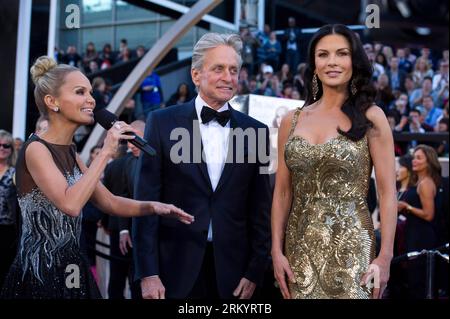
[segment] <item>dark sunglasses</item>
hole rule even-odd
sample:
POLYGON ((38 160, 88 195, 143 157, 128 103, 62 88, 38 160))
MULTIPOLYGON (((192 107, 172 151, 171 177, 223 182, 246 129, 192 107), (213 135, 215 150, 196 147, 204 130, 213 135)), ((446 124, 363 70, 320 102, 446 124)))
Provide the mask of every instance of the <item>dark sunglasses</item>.
POLYGON ((10 149, 11 148, 11 144, 4 144, 0 143, 0 147, 3 147, 5 149, 10 149))

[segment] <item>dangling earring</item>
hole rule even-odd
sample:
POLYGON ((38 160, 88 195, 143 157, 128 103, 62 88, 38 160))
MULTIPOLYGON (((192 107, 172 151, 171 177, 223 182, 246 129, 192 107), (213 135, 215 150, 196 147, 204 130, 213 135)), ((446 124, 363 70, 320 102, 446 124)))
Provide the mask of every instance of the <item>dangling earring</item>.
POLYGON ((353 96, 356 95, 357 91, 356 84, 355 86, 355 81, 356 80, 352 79, 350 87, 351 93, 353 96))
POLYGON ((312 80, 312 88, 313 100, 316 101, 317 96, 319 89, 318 84, 317 75, 315 72, 312 80))

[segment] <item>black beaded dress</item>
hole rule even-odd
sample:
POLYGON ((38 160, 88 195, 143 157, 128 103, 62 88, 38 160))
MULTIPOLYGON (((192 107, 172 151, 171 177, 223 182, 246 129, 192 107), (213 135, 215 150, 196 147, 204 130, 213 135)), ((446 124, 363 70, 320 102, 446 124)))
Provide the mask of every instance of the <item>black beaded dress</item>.
POLYGON ((85 256, 80 249, 81 215, 73 218, 59 210, 41 191, 35 183, 27 168, 25 158, 25 152, 28 146, 34 142, 42 143, 50 152, 57 167, 66 178, 68 185, 72 185, 80 179, 82 174, 76 162, 76 150, 75 145, 60 145, 48 143, 36 135, 32 135, 24 145, 19 155, 16 167, 16 177, 18 200, 21 211, 21 233, 18 251, 0 293, 0 299, 93 299, 102 298, 91 273, 85 256))

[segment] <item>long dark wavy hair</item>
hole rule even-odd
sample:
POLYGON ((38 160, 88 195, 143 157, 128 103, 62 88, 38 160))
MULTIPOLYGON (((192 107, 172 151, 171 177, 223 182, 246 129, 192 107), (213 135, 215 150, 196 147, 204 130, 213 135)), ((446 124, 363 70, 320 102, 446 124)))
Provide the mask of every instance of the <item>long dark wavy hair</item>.
MULTIPOLYGON (((424 144, 420 144, 415 147, 413 154, 420 150, 424 153, 427 160, 428 167, 427 168, 427 172, 434 182, 437 188, 441 185, 441 173, 442 169, 440 164, 436 150, 432 147, 424 144)), ((413 182, 415 185, 418 181, 418 177, 416 172, 414 172, 413 177, 413 182)))
MULTIPOLYGON (((344 36, 350 44, 352 63, 352 78, 348 85, 348 96, 341 109, 344 114, 346 114, 351 121, 352 125, 349 131, 345 132, 338 127, 337 129, 338 133, 345 136, 353 141, 357 141, 363 138, 369 128, 373 127, 373 123, 367 119, 365 114, 367 110, 374 102, 376 91, 371 81, 373 69, 370 63, 359 39, 349 28, 341 24, 334 24, 332 25, 326 25, 320 28, 313 36, 309 44, 308 53, 307 67, 305 71, 305 107, 314 103, 312 92, 312 80, 314 75, 315 65, 315 52, 316 46, 320 39, 328 35, 337 34, 344 36), (356 94, 352 95, 350 89, 350 84, 352 80, 357 90, 356 94)), ((323 93, 321 80, 317 78, 319 89, 316 99, 319 100, 323 93)))

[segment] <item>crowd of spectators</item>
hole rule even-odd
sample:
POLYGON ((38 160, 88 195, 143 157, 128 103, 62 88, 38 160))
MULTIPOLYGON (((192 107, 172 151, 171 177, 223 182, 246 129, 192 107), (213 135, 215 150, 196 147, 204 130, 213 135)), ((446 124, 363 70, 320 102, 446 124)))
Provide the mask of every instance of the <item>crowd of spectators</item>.
MULTIPOLYGON (((447 48, 432 50, 426 47, 415 46, 407 47, 386 45, 375 41, 365 42, 363 46, 373 67, 373 82, 377 91, 376 104, 383 109, 394 133, 407 132, 411 133, 448 132, 449 66, 449 52, 447 48)), ((244 26, 239 31, 243 42, 242 58, 243 65, 240 71, 237 95, 253 94, 299 100, 303 99, 305 62, 306 57, 300 55, 300 47, 305 45, 305 37, 294 18, 289 17, 287 22, 288 26, 285 30, 275 31, 267 23, 261 31, 244 26)), ((89 42, 81 56, 74 45, 70 45, 65 52, 55 50, 55 57, 58 61, 78 67, 88 75, 143 56, 146 52, 146 48, 140 45, 133 49, 129 48, 126 39, 122 39, 117 52, 107 42, 99 53, 93 42, 89 42)), ((145 78, 133 99, 126 103, 125 113, 129 122, 137 119, 144 120, 150 112, 156 109, 186 102, 194 97, 193 83, 182 83, 164 99, 161 80, 157 73, 153 72, 145 78)), ((97 107, 106 107, 113 96, 112 82, 106 78, 96 77, 92 80, 97 107)), ((395 147, 396 155, 401 156, 417 145, 418 141, 396 142, 395 147)), ((439 156, 449 157, 448 142, 429 142, 437 151, 439 156)))

